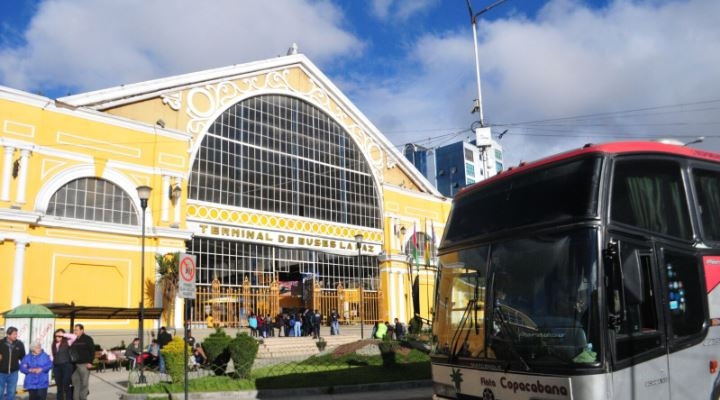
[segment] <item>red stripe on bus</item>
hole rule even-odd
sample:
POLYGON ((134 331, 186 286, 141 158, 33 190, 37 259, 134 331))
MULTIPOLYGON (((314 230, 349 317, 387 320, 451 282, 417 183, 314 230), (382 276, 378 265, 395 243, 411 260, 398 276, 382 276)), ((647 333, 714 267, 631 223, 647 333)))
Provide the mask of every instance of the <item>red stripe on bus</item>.
POLYGON ((720 256, 703 256, 703 261, 706 281, 707 293, 710 293, 714 288, 720 284, 720 256))

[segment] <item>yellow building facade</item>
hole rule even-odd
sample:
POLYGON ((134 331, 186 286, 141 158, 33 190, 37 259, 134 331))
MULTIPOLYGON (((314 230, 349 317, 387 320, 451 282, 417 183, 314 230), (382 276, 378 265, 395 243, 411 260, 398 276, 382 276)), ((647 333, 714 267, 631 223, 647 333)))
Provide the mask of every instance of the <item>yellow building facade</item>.
MULTIPOLYGON (((222 318, 239 317, 238 322, 260 308, 260 293, 271 293, 284 312, 319 306, 325 314, 335 307, 348 323, 360 314, 365 323, 396 318, 408 322, 415 312, 430 320, 435 276, 434 248, 438 245, 450 204, 394 147, 356 107, 303 54, 290 56, 182 75, 60 98, 54 100, 0 86, 0 255, 6 275, 0 282, 0 311, 26 303, 58 303, 135 308, 144 294, 146 307, 157 304, 157 255, 180 252, 196 255, 196 282, 198 293, 215 294, 191 301, 187 317, 197 323, 216 313, 222 301, 222 318), (145 235, 141 233, 142 209, 136 186, 153 188, 145 212, 145 235), (145 237, 144 270, 146 281, 141 284, 142 238, 145 237), (317 302, 319 293, 338 300, 317 302), (358 297, 371 294, 360 307, 358 297)), ((90 329, 136 329, 135 320, 83 320, 90 329)), ((181 300, 169 325, 182 326, 181 300)))

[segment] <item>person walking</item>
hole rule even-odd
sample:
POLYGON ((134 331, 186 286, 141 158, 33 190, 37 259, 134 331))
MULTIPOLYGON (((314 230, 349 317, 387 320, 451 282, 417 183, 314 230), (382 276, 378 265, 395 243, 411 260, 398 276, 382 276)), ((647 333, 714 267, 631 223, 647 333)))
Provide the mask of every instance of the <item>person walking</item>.
POLYGON ((74 339, 69 349, 71 362, 73 362, 75 369, 71 378, 73 389, 73 400, 86 400, 89 393, 89 384, 90 370, 94 358, 95 348, 94 340, 89 335, 85 334, 84 327, 81 323, 74 326, 74 332, 70 339, 74 339))
POLYGON ((0 399, 14 400, 15 398, 20 365, 20 361, 25 357, 26 353, 24 344, 17 339, 18 333, 17 328, 11 326, 6 331, 6 337, 0 340, 0 399))
POLYGON ((73 371, 73 365, 70 360, 69 347, 71 344, 66 336, 65 329, 57 329, 54 334, 54 341, 51 350, 53 362, 53 375, 57 389, 56 400, 71 400, 72 396, 71 387, 71 378, 73 371))
POLYGON ((30 347, 31 352, 24 356, 20 364, 20 371, 26 375, 23 385, 25 389, 29 392, 29 400, 46 400, 49 384, 49 370, 53 367, 53 363, 48 355, 42 348, 42 344, 38 341, 32 343, 30 347))

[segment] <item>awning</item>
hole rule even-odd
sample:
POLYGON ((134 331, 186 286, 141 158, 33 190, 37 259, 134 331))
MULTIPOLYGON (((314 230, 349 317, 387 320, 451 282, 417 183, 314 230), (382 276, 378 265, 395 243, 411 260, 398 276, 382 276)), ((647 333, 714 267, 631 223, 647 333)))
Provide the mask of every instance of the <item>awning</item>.
MULTIPOLYGON (((58 319, 139 319, 140 313, 139 308, 104 307, 102 306, 85 306, 63 303, 48 303, 42 305, 54 313, 58 319)), ((160 319, 162 312, 162 308, 144 308, 144 319, 160 319)))

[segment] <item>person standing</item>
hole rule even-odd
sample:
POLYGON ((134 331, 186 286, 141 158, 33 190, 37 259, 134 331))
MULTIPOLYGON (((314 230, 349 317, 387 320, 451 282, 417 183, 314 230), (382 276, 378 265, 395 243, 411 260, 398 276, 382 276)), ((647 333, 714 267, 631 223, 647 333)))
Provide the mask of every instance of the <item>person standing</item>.
POLYGON ((26 374, 23 386, 29 393, 29 400, 46 400, 49 384, 49 375, 48 373, 53 366, 53 363, 47 353, 43 351, 41 342, 37 341, 32 343, 30 347, 31 352, 24 356, 20 364, 20 371, 26 374))
POLYGON ((322 315, 321 315, 319 310, 316 309, 314 313, 315 314, 311 314, 312 321, 313 337, 315 339, 319 339, 320 337, 320 329, 322 322, 322 315))
MULTIPOLYGON (((160 328, 157 340, 160 350, 166 345, 172 341, 172 335, 168 332, 164 326, 160 328)), ((159 368, 161 373, 166 373, 164 359, 161 352, 158 352, 159 362, 159 368)))
POLYGON ((74 364, 75 368, 71 378, 73 389, 73 400, 86 400, 89 393, 89 382, 90 370, 94 358, 95 346, 94 341, 89 335, 85 334, 84 327, 82 324, 76 324, 74 327, 74 339, 69 349, 71 360, 74 364))
POLYGON ((53 374, 57 389, 56 400, 71 400, 72 394, 70 387, 71 383, 71 378, 73 371, 73 365, 70 360, 69 347, 72 343, 68 341, 65 330, 61 329, 57 329, 54 334, 54 341, 52 345, 51 351, 53 358, 53 374))
POLYGON ((17 340, 18 332, 17 328, 11 326, 6 331, 6 337, 0 340, 0 399, 14 400, 16 393, 20 362, 26 355, 25 347, 21 340, 17 340))
POLYGON ((339 315, 336 309, 332 309, 331 314, 330 312, 331 331, 331 335, 340 335, 339 322, 339 315))
POLYGON ((394 332, 396 340, 403 340, 406 334, 404 325, 400 322, 398 318, 394 318, 394 332))

